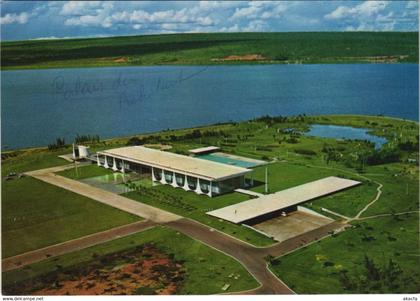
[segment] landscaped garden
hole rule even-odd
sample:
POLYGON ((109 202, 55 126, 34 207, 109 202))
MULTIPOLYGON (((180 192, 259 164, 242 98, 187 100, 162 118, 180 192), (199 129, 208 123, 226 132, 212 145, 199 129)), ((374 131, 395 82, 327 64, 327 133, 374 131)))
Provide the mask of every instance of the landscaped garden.
MULTIPOLYGON (((419 287, 419 275, 415 268, 418 264, 418 214, 419 182, 418 123, 378 116, 300 116, 291 117, 263 117, 247 122, 222 124, 192 129, 172 130, 127 138, 118 138, 91 144, 92 150, 151 143, 170 144, 172 152, 187 154, 188 149, 211 145, 219 146, 225 152, 268 161, 268 192, 274 192, 329 176, 339 176, 361 181, 363 185, 309 202, 304 205, 319 212, 325 208, 349 217, 354 217, 379 195, 378 199, 361 214, 362 219, 352 222, 353 228, 271 261, 271 269, 294 290, 299 293, 412 292, 419 287), (332 124, 366 128, 372 133, 386 138, 388 142, 379 150, 367 141, 310 137, 305 135, 311 124, 332 124)), ((3 256, 11 256, 19 253, 133 221, 137 218, 29 177, 17 178, 3 183, 2 201, 3 221, 3 256)), ((205 212, 250 199, 246 194, 232 193, 212 198, 164 185, 140 185, 134 182, 135 190, 123 195, 137 201, 152 205, 198 221, 257 246, 272 245, 272 240, 248 228, 208 216, 205 212)), ((3 176, 11 172, 20 172, 69 163, 55 156, 69 152, 69 147, 58 150, 37 150, 8 152, 2 158, 3 176)), ((176 293, 199 293, 218 292, 227 283, 231 284, 230 290, 250 287, 244 284, 235 287, 228 281, 208 274, 187 279, 176 293), (201 292, 194 291, 194 285, 202 288, 194 281, 203 281, 205 288, 201 292)), ((56 269, 57 263, 49 259, 41 263, 34 264, 28 269, 21 269, 3 274, 7 280, 20 279, 56 269)), ((91 177, 109 174, 111 171, 92 165, 59 173, 65 176, 83 181, 91 177)), ((253 176, 257 185, 251 189, 261 193, 265 191, 265 166, 256 167, 253 176)), ((168 235, 157 230, 132 244, 141 244, 169 239, 168 235)), ((210 262, 195 256, 196 274, 217 264, 216 260, 210 262)), ((181 256, 192 253, 174 243, 170 252, 175 254, 175 260, 187 260, 181 256)), ((65 263, 59 266, 70 266, 79 262, 71 253, 62 257, 65 263)), ((98 247, 102 253, 123 250, 111 244, 98 247)), ((91 253, 85 253, 83 261, 92 260, 91 253)), ((162 244, 156 247, 166 252, 162 244)))

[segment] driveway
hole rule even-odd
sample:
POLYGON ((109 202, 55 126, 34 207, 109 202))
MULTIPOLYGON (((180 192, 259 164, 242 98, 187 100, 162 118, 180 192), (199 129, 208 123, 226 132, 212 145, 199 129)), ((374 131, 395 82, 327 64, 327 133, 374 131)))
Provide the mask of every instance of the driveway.
MULTIPOLYGON (((276 257, 285 254, 324 237, 334 231, 342 229, 345 225, 338 222, 334 222, 303 234, 286 240, 270 247, 260 248, 254 246, 193 220, 120 196, 83 183, 54 174, 56 172, 74 166, 68 165, 55 168, 51 168, 25 173, 40 180, 87 197, 116 208, 142 217, 148 220, 139 223, 144 223, 142 227, 156 223, 163 224, 228 255, 242 264, 259 282, 262 286, 246 292, 240 292, 236 294, 294 294, 291 289, 269 271, 265 257, 269 255, 276 257)), ((92 238, 84 237, 79 239, 85 243, 78 243, 72 241, 19 255, 14 260, 8 259, 3 259, 3 267, 16 268, 16 259, 21 257, 20 267, 27 264, 45 259, 46 251, 55 255, 67 253, 90 245, 92 238)), ((101 232, 93 235, 99 242, 114 239, 114 236, 102 237, 101 232)), ((114 228, 108 231, 115 231, 114 228)))

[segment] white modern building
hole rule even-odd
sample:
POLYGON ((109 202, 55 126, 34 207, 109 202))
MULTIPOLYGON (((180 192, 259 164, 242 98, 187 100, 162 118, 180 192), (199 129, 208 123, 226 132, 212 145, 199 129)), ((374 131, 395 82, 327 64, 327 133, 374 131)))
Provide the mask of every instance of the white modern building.
POLYGON ((72 155, 73 159, 77 160, 78 159, 85 159, 89 157, 90 155, 89 146, 77 145, 73 144, 72 147, 73 150, 72 155))
POLYGON ((130 146, 101 151, 97 153, 97 165, 125 173, 128 170, 144 174, 150 174, 152 181, 177 187, 185 190, 207 195, 211 197, 217 195, 229 192, 235 189, 244 187, 245 181, 245 175, 252 171, 249 169, 230 165, 202 159, 153 149, 140 146, 130 146))

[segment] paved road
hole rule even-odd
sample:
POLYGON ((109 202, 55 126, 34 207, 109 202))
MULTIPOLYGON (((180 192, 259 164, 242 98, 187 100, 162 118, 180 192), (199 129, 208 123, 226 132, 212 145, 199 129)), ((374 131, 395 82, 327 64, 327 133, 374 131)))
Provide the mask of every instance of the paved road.
MULTIPOLYGON (((345 225, 337 222, 332 223, 267 248, 258 248, 200 223, 168 212, 100 189, 81 182, 56 175, 53 173, 73 166, 71 165, 56 167, 27 173, 26 174, 46 182, 77 193, 119 209, 145 218, 150 221, 143 221, 143 225, 157 223, 164 224, 191 237, 232 257, 238 261, 260 282, 261 286, 255 289, 240 294, 293 294, 293 291, 277 278, 267 269, 265 257, 271 255, 276 257, 285 254, 326 236, 332 232, 342 229, 345 225)), ((62 247, 73 241, 49 247, 49 254, 57 255, 61 252, 67 253, 76 249, 62 247)), ((25 257, 26 262, 33 262, 45 259, 46 253, 42 249, 29 252, 39 254, 25 257)), ((84 244, 95 243, 95 238, 84 237, 84 244)), ((9 266, 15 264, 17 260, 9 262, 9 266)), ((103 237, 106 241, 114 238, 110 235, 107 239, 103 237)), ((83 244, 78 243, 78 249, 82 248, 83 244)), ((6 258, 3 262, 3 268, 5 264, 6 258)), ((16 256, 24 256, 24 254, 16 256)))
POLYGON ((346 225, 339 222, 334 222, 272 246, 264 248, 258 248, 209 227, 193 220, 186 218, 167 223, 166 225, 181 232, 234 258, 244 265, 244 266, 262 285, 257 289, 245 292, 249 294, 291 294, 294 292, 276 277, 267 269, 265 257, 269 255, 276 257, 283 255, 320 239, 336 231, 342 230, 346 225))
POLYGON ((182 218, 182 217, 166 211, 132 200, 110 192, 89 185, 84 183, 61 176, 51 172, 52 169, 47 169, 26 173, 26 174, 48 183, 76 193, 97 201, 130 213, 158 223, 164 223, 182 218))
POLYGON ((22 267, 45 259, 51 257, 61 255, 89 247, 115 239, 142 231, 152 227, 156 225, 156 223, 146 220, 141 221, 118 227, 86 236, 50 246, 21 254, 11 257, 2 260, 2 272, 8 271, 22 267))
POLYGON ((249 292, 264 294, 291 294, 294 292, 275 277, 266 267, 266 262, 264 258, 266 253, 263 249, 254 247, 241 241, 227 235, 195 221, 186 218, 171 222, 166 225, 187 235, 232 257, 240 262, 262 285, 261 287, 249 292))

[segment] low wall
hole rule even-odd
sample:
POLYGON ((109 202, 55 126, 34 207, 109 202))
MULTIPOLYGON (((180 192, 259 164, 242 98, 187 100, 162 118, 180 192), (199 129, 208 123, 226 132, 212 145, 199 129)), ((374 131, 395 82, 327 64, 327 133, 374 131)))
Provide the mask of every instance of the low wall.
POLYGON ((305 207, 301 206, 297 206, 297 211, 299 211, 309 214, 317 216, 323 218, 333 221, 334 221, 334 220, 317 212, 305 207))

